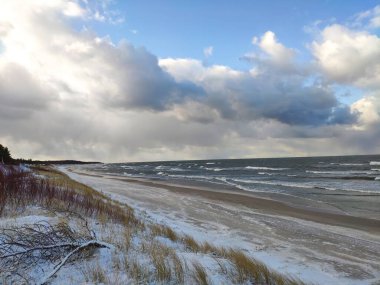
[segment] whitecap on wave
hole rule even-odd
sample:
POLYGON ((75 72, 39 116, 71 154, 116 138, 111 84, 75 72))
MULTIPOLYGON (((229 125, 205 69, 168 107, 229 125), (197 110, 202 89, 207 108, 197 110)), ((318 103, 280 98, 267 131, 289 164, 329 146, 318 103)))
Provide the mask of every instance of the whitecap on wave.
POLYGON ((245 169, 260 170, 267 170, 280 171, 290 169, 288 168, 275 168, 267 167, 251 166, 246 166, 245 169))

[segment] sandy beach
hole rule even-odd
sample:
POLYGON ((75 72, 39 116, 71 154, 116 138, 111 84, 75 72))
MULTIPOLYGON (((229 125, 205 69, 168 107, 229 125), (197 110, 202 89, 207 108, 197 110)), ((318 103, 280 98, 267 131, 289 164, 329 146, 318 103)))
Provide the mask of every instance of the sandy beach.
POLYGON ((333 207, 315 207, 311 204, 303 207, 298 206, 288 197, 283 200, 268 199, 243 191, 177 185, 161 182, 99 175, 95 173, 85 172, 79 167, 62 169, 73 178, 113 197, 126 202, 142 213, 157 221, 168 223, 176 230, 195 235, 199 240, 210 239, 217 244, 238 247, 248 251, 271 267, 285 273, 290 273, 300 277, 304 280, 318 284, 376 284, 380 279, 380 220, 349 215, 333 207))

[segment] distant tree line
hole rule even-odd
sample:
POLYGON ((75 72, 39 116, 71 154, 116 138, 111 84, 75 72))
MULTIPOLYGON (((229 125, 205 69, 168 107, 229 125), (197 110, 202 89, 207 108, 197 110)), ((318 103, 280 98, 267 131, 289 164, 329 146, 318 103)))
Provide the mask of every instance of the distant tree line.
POLYGON ((4 164, 8 164, 13 162, 13 160, 10 153, 9 149, 0 144, 0 163, 4 164))
POLYGON ((8 148, 0 144, 0 164, 21 164, 19 163, 28 164, 87 164, 99 163, 101 162, 96 162, 90 161, 92 162, 86 162, 74 160, 48 160, 44 161, 40 160, 24 159, 13 159, 8 148))

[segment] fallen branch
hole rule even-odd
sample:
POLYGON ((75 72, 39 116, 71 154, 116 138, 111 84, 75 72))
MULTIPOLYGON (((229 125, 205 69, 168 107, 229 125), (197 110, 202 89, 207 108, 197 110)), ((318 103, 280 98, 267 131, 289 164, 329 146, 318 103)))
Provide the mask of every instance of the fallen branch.
POLYGON ((8 228, 9 229, 0 229, 0 280, 6 276, 10 276, 10 283, 15 282, 25 278, 30 280, 30 274, 38 268, 47 273, 54 265, 54 269, 39 282, 36 284, 44 284, 65 265, 69 258, 87 248, 114 248, 111 244, 105 243, 97 240, 95 236, 91 235, 91 231, 86 222, 87 233, 73 231, 67 223, 60 223, 53 226, 47 222, 39 222, 35 224, 8 228), (48 271, 42 269, 47 267, 48 271))
POLYGON ((64 257, 60 263, 55 266, 55 269, 48 274, 39 282, 36 283, 40 285, 46 284, 49 279, 54 275, 62 268, 69 258, 77 252, 87 247, 96 246, 94 247, 107 248, 112 248, 114 247, 110 244, 94 240, 91 240, 79 246, 73 250, 64 257))
POLYGON ((43 250, 52 249, 60 247, 74 247, 78 246, 78 244, 70 243, 67 243, 63 244, 58 244, 54 245, 46 246, 31 248, 21 251, 17 252, 13 252, 13 253, 0 256, 0 259, 3 259, 16 256, 21 254, 25 254, 29 253, 33 251, 43 250))

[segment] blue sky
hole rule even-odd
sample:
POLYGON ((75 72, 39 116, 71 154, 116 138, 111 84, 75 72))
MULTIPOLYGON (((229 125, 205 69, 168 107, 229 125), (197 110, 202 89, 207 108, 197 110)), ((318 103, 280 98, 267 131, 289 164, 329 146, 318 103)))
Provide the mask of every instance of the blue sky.
POLYGON ((204 1, 200 0, 190 1, 161 0, 153 1, 144 0, 136 1, 111 1, 110 8, 115 10, 125 21, 118 25, 107 25, 93 22, 89 25, 99 34, 111 36, 115 42, 125 39, 138 46, 143 46, 159 57, 188 58, 204 59, 203 48, 213 45, 213 56, 206 61, 210 64, 220 64, 240 69, 246 69, 250 66, 239 58, 246 53, 256 49, 251 43, 253 36, 260 36, 268 30, 275 32, 277 37, 284 45, 298 50, 300 60, 310 58, 304 51, 311 37, 305 30, 305 26, 310 26, 317 21, 321 21, 320 27, 334 22, 343 23, 350 20, 356 13, 373 8, 379 2, 374 0, 356 0, 334 1, 330 0, 252 1, 243 0, 235 1, 222 0, 218 1, 204 1), (136 35, 131 31, 137 31, 136 35))

